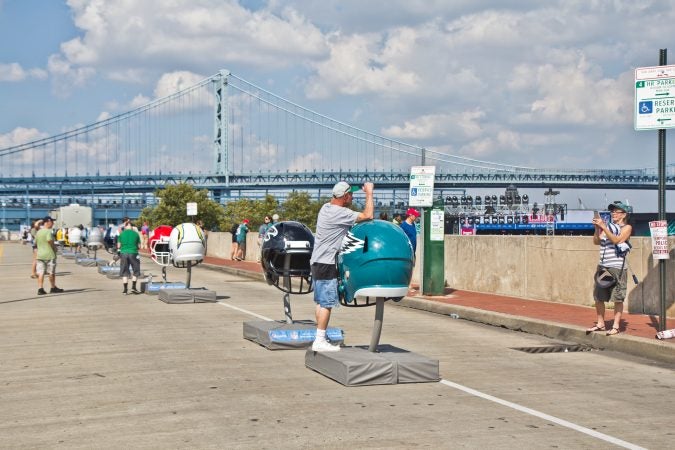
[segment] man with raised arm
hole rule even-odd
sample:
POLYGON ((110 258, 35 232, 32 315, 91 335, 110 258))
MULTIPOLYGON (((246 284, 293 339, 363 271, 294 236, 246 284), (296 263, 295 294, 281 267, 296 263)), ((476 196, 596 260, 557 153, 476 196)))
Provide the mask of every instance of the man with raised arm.
POLYGON ((326 339, 326 332, 332 309, 338 305, 338 290, 336 257, 344 238, 355 223, 373 219, 374 211, 373 194, 374 184, 369 182, 364 183, 362 188, 366 195, 365 207, 362 212, 354 211, 348 207, 352 205, 353 193, 361 189, 357 186, 352 186, 341 180, 333 188, 331 201, 323 205, 318 214, 313 252, 310 260, 314 290, 314 300, 316 304, 316 317, 317 327, 315 340, 312 346, 312 350, 317 352, 340 351, 340 346, 329 343, 326 339))

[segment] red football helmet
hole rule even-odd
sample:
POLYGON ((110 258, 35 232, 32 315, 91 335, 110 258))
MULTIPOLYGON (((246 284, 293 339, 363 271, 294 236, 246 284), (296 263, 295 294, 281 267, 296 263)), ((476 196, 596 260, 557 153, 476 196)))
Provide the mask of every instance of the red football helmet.
POLYGON ((158 264, 162 266, 168 266, 170 263, 170 256, 169 243, 170 237, 173 227, 168 225, 160 225, 152 231, 149 238, 149 242, 151 253, 151 259, 158 264))

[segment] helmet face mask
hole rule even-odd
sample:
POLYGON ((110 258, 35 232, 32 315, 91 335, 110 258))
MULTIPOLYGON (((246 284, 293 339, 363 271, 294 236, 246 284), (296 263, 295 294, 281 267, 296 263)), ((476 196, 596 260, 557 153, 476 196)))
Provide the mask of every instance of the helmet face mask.
POLYGON ((339 295, 341 303, 346 306, 371 306, 369 298, 399 299, 407 294, 413 270, 413 252, 411 243, 399 226, 387 221, 375 220, 356 224, 345 237, 337 257, 339 284, 339 295), (366 303, 360 305, 355 301, 355 297, 367 297, 366 303))
POLYGON ((314 244, 314 237, 310 230, 302 223, 291 221, 285 221, 273 225, 269 227, 264 237, 261 252, 261 263, 267 284, 273 285, 284 292, 296 294, 306 294, 312 292, 310 260, 314 244))
POLYGON ((161 225, 152 231, 149 239, 149 243, 151 252, 151 259, 159 265, 165 267, 170 264, 169 238, 173 228, 173 227, 166 225, 161 225))

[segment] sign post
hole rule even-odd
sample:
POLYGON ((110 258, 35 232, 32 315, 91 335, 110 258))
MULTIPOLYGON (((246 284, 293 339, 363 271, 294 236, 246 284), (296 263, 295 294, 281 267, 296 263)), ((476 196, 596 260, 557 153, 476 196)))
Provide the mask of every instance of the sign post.
POLYGON ((635 68, 635 107, 634 122, 636 130, 649 130, 670 128, 675 127, 675 65, 667 66, 662 66, 635 68))
POLYGON ((433 197, 435 177, 435 166, 413 166, 411 168, 409 194, 409 206, 414 207, 421 207, 421 212, 420 225, 421 239, 417 239, 421 242, 419 258, 420 274, 420 292, 425 293, 424 279, 425 243, 426 239, 425 232, 425 214, 424 207, 429 207, 433 206, 433 197))
MULTIPOLYGON (((675 66, 667 66, 667 49, 660 49, 659 60, 659 66, 636 68, 635 73, 635 112, 634 121, 636 130, 658 129, 658 172, 659 176, 658 193, 658 221, 666 221, 665 199, 666 189, 666 128, 671 128, 675 126, 675 66)), ((666 259, 659 259, 659 275, 660 309, 659 330, 664 332, 666 325, 666 259)))
POLYGON ((186 205, 187 215, 191 217, 196 216, 198 213, 198 206, 196 202, 188 202, 186 205))

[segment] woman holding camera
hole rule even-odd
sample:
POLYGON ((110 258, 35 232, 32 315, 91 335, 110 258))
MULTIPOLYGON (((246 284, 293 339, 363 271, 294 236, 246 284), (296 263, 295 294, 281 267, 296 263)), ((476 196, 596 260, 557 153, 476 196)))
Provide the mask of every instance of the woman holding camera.
POLYGON ((632 232, 632 226, 628 224, 629 213, 632 208, 617 200, 608 206, 611 216, 611 223, 605 223, 602 218, 595 216, 592 222, 595 227, 593 239, 594 244, 600 246, 600 260, 594 276, 594 297, 597 316, 596 324, 587 330, 587 334, 599 331, 606 331, 607 336, 615 335, 619 333, 624 300, 626 295, 627 281, 627 273, 626 260, 630 247, 628 241, 632 232), (611 330, 606 330, 604 314, 606 301, 614 301, 614 320, 611 330))

